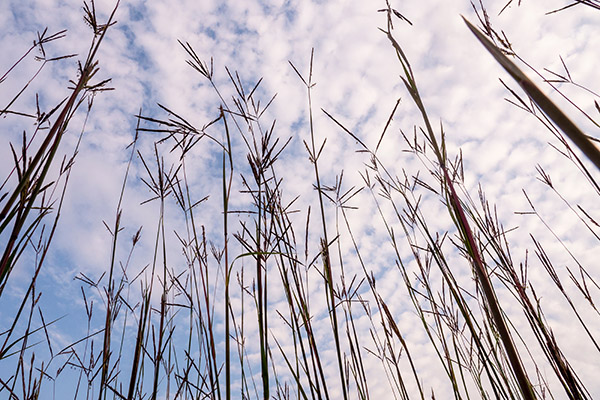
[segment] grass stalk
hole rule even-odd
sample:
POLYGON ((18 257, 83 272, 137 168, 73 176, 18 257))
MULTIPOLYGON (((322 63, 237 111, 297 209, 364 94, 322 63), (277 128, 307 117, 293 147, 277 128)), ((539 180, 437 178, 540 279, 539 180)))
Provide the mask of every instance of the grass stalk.
POLYGON ((428 140, 430 141, 442 173, 451 213, 474 265, 474 270, 480 284, 495 327, 498 331, 514 374, 518 382, 522 396, 526 399, 535 399, 535 395, 504 319, 502 312, 483 262, 469 223, 466 217, 461 203, 455 191, 453 182, 448 173, 445 151, 440 148, 420 96, 410 64, 400 46, 393 37, 391 33, 391 26, 388 24, 388 30, 384 31, 395 50, 404 72, 403 82, 422 116, 426 129, 428 140))

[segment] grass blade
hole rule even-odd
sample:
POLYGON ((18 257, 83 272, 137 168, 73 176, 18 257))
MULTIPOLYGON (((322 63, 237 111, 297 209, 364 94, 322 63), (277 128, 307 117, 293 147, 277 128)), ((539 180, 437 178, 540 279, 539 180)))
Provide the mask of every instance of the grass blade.
POLYGON ((464 17, 463 19, 469 28, 477 38, 496 60, 521 87, 536 104, 579 148, 594 164, 600 170, 600 152, 591 140, 531 81, 528 77, 481 32, 464 17))

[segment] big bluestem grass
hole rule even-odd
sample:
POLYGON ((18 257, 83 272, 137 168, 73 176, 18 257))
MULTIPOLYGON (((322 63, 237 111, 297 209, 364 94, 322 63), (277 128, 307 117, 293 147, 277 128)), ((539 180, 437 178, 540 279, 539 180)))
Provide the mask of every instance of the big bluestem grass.
MULTIPOLYGON (((156 399, 160 398, 371 399, 386 379, 389 398, 482 398, 523 399, 567 397, 581 399, 592 397, 561 347, 528 274, 528 260, 514 261, 508 235, 481 186, 473 196, 463 182, 463 154, 449 155, 444 124, 434 127, 417 83, 419 78, 393 29, 394 23, 412 23, 386 1, 384 35, 402 70, 401 82, 420 118, 410 135, 402 131, 406 144, 404 154, 420 163, 419 173, 383 162, 378 154, 401 107, 399 99, 393 106, 375 148, 370 148, 336 116, 324 110, 325 115, 354 140, 365 159, 361 186, 346 187, 348 171, 340 171, 335 178, 323 176, 322 167, 327 161, 327 143, 314 122, 314 51, 310 56, 307 72, 289 63, 306 93, 308 125, 299 134, 313 178, 313 192, 291 196, 282 159, 294 141, 279 134, 277 122, 267 119, 275 96, 262 97, 262 79, 250 84, 241 73, 225 68, 226 84, 215 78, 214 62, 203 61, 189 42, 179 42, 190 66, 213 91, 216 101, 212 117, 200 127, 193 118, 162 104, 154 114, 141 109, 113 222, 104 223, 112 240, 106 273, 96 278, 78 274, 87 323, 86 336, 62 349, 54 348, 47 330, 54 322, 45 320, 36 283, 58 219, 73 158, 65 158, 57 181, 49 182, 46 177, 65 129, 77 107, 87 101, 89 114, 94 93, 106 85, 88 83, 97 70, 96 51, 114 17, 103 25, 96 22, 94 2, 84 7, 87 22, 94 30, 94 41, 71 96, 50 112, 33 114, 12 110, 13 99, 1 113, 33 118, 49 127, 37 153, 29 157, 30 142, 24 135, 20 152, 13 150, 15 167, 2 186, 2 228, 5 240, 0 279, 0 296, 19 257, 28 250, 37 256, 32 278, 11 326, 1 331, 0 363, 13 366, 14 372, 0 378, 0 394, 13 398, 46 398, 48 381, 72 385, 74 398, 156 399), (156 206, 155 225, 146 264, 133 266, 133 254, 140 244, 142 227, 134 231, 124 260, 119 260, 126 218, 124 201, 131 183, 130 168, 137 166, 149 195, 141 207, 156 206), (352 219, 358 197, 370 197, 374 222, 387 236, 384 245, 391 251, 390 267, 398 273, 397 291, 391 297, 382 290, 352 219), (446 383, 445 392, 422 378, 427 375, 398 311, 396 297, 403 296, 420 324, 409 328, 422 332, 446 383), (196 172, 193 155, 216 151, 217 177, 196 172), (433 222, 425 201, 440 200, 451 227, 441 231, 433 222), (36 360, 40 345, 32 340, 41 336, 49 352, 49 360, 36 360), (60 375, 64 368, 74 368, 76 378, 67 383, 60 375), (516 305, 524 315, 525 324, 506 310, 516 305), (216 200, 219 210, 213 225, 208 204, 216 200), (193 179, 216 180, 218 184, 199 188, 193 179), (155 142, 147 151, 138 143, 149 138, 155 142), (63 364, 53 376, 48 365, 59 362, 63 364), (547 370, 554 374, 556 384, 548 382, 547 370), (457 268, 467 266, 467 280, 457 268), (374 373, 372 358, 381 369, 374 373), (53 220, 47 233, 45 219, 53 220), (42 324, 33 323, 37 312, 42 324), (519 331, 528 324, 530 332, 519 331)), ((539 120, 565 147, 557 149, 580 170, 592 192, 600 193, 594 174, 567 140, 571 140, 597 165, 596 147, 508 57, 516 57, 505 35, 495 33, 481 1, 477 9, 483 33, 468 22, 468 27, 525 91, 524 95, 506 85, 513 103, 539 120)), ((597 277, 570 252, 575 266, 566 269, 576 292, 566 286, 542 243, 532 236, 532 250, 573 314, 593 347, 600 352, 596 330, 573 296, 582 296, 596 313, 597 277)), ((591 213, 566 201, 540 165, 540 179, 598 240, 591 213)), ((565 65, 565 75, 550 71, 552 86, 556 79, 576 86, 565 65)), ((55 35, 39 34, 37 48, 63 37, 61 32, 55 35)), ((531 200, 529 214, 544 220, 531 200)), ((569 249, 557 234, 557 243, 569 249)), ((12 67, 1 79, 9 79, 12 67)), ((593 7, 595 2, 576 2, 593 7)))
POLYGON ((70 82, 70 95, 58 104, 46 111, 42 111, 36 94, 36 111, 30 112, 14 110, 15 100, 28 95, 27 90, 32 82, 38 78, 42 69, 50 62, 63 62, 75 56, 69 55, 48 58, 44 45, 65 38, 65 31, 47 35, 47 30, 38 35, 32 47, 0 77, 0 83, 10 78, 26 60, 32 50, 39 49, 41 66, 0 112, 0 116, 12 115, 34 122, 35 128, 29 138, 24 131, 19 151, 11 144, 14 166, 8 173, 1 187, 0 233, 3 239, 2 257, 0 261, 0 296, 10 283, 9 279, 15 268, 29 268, 26 264, 33 263, 32 279, 24 292, 11 324, 1 330, 0 359, 4 366, 11 362, 14 367, 13 372, 2 377, 1 390, 13 397, 36 398, 40 395, 43 381, 48 378, 47 372, 50 365, 62 362, 60 356, 69 352, 69 347, 58 351, 52 346, 47 328, 56 321, 44 321, 40 294, 36 289, 37 280, 45 260, 59 220, 69 179, 86 126, 87 118, 91 111, 95 94, 109 89, 106 84, 111 80, 95 81, 98 70, 97 53, 108 29, 112 25, 117 5, 105 24, 98 23, 94 6, 84 2, 84 18, 94 32, 87 55, 79 62, 78 77, 70 82), (85 119, 73 155, 60 157, 60 144, 74 116, 80 108, 85 108, 85 119), (41 331, 49 353, 49 359, 36 361, 35 353, 29 349, 35 345, 31 337, 41 331), (23 255, 29 247, 34 253, 34 259, 23 260, 23 255), (33 314, 39 314, 41 323, 40 327, 34 327, 33 314))

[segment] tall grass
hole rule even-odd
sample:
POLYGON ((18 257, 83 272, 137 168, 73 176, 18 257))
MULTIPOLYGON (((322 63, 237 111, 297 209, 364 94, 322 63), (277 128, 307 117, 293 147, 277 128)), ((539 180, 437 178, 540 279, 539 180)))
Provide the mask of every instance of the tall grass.
POLYGON ((5 373, 10 370, 5 366, 10 361, 14 367, 12 375, 2 377, 1 390, 13 398, 36 398, 40 395, 43 381, 47 378, 46 372, 55 359, 68 348, 55 353, 49 339, 47 327, 57 321, 45 321, 39 304, 40 295, 36 290, 36 283, 57 227, 68 183, 95 94, 110 89, 107 85, 110 80, 93 81, 99 69, 96 55, 108 29, 112 25, 118 2, 105 24, 100 24, 97 19, 94 2, 84 4, 84 19, 93 32, 88 54, 79 62, 78 77, 71 82, 70 95, 48 111, 41 111, 37 96, 35 114, 13 110, 13 106, 48 63, 64 62, 74 55, 64 55, 52 58, 47 56, 44 47, 50 43, 65 38, 65 30, 49 35, 46 29, 38 35, 32 46, 2 76, 0 82, 10 78, 33 50, 39 50, 41 66, 0 112, 0 116, 12 115, 33 121, 35 128, 29 138, 24 131, 19 150, 10 145, 15 166, 7 173, 1 187, 0 235, 3 239, 3 253, 0 263, 0 294, 5 299, 5 290, 9 284, 9 279, 15 268, 23 267, 18 262, 29 247, 34 254, 31 280, 24 293, 10 325, 2 328, 0 354, 5 373), (58 159, 60 144, 75 114, 83 105, 86 110, 84 122, 77 145, 72 155, 58 159), (51 357, 47 360, 36 360, 30 336, 42 331, 51 357), (39 313, 42 324, 38 327, 31 326, 34 313, 39 313), (51 178, 50 173, 56 173, 56 177, 51 178))
MULTIPOLYGON (((313 205, 298 209, 304 201, 285 192, 288 170, 283 159, 293 139, 279 136, 276 121, 266 120, 276 96, 265 96, 260 80, 250 84, 238 72, 225 68, 228 83, 216 79, 212 60, 204 61, 189 42, 179 42, 190 68, 213 90, 217 103, 212 117, 200 127, 188 116, 161 104, 157 113, 140 112, 112 224, 104 223, 111 237, 108 270, 98 278, 79 274, 88 334, 58 351, 47 331, 54 321, 45 321, 36 284, 59 219, 71 168, 76 167, 76 153, 58 162, 59 144, 79 107, 87 103, 86 116, 91 112, 95 93, 107 89, 108 80, 92 83, 99 66, 95 56, 114 19, 116 6, 105 25, 97 22, 94 1, 84 6, 85 20, 93 28, 92 44, 69 97, 47 113, 28 114, 11 108, 26 86, 0 112, 34 119, 37 125, 30 139, 24 134, 19 152, 10 144, 15 164, 2 185, 0 225, 4 251, 0 272, 0 295, 5 303, 10 274, 25 263, 23 254, 35 254, 32 277, 10 326, 0 331, 0 393, 8 398, 50 398, 50 382, 71 387, 73 398, 350 399, 373 399, 381 381, 387 381, 389 398, 572 398, 593 398, 562 348, 528 274, 528 262, 514 262, 508 235, 482 188, 472 195, 464 183, 462 154, 449 154, 443 124, 435 129, 418 85, 419 78, 394 31, 394 23, 412 23, 386 1, 384 35, 400 64, 402 83, 421 119, 415 122, 412 136, 404 133, 407 154, 422 165, 417 175, 381 160, 380 145, 401 107, 399 99, 393 106, 374 149, 333 114, 322 110, 342 134, 351 137, 365 160, 361 186, 346 187, 343 170, 334 180, 322 176, 327 143, 315 125, 313 99, 315 55, 311 52, 306 72, 294 60, 289 63, 306 92, 307 128, 301 135, 314 190, 301 196, 313 205), (384 229, 392 256, 388 263, 399 275, 397 296, 405 296, 420 324, 411 328, 424 334, 447 386, 441 389, 426 380, 418 348, 407 339, 394 298, 385 297, 351 217, 355 199, 365 195, 372 200, 373 225, 384 229), (139 179, 150 195, 143 203, 155 203, 157 212, 151 248, 146 266, 132 265, 133 255, 142 237, 142 227, 124 244, 124 200, 128 190, 132 165, 143 171, 139 179), (451 228, 439 231, 423 199, 441 200, 451 228), (193 154, 217 151, 216 172, 197 173, 193 154), (211 230, 208 200, 218 198, 218 231, 211 230), (218 181, 214 194, 195 183, 198 178, 218 181), (137 144, 146 138, 154 140, 150 154, 137 144), (50 358, 39 360, 41 343, 49 349, 50 358), (456 265, 471 267, 466 281, 456 265), (506 311, 517 306, 525 320, 506 311), (53 180, 47 177, 58 163, 58 176, 53 180), (118 260, 122 246, 127 246, 126 259, 118 260), (100 312, 93 298, 103 302, 100 312), (180 248, 169 245, 175 238, 180 248)), ((511 59, 528 66, 493 27, 482 2, 474 6, 481 28, 465 20, 467 27, 525 92, 506 86, 514 104, 537 118, 565 147, 558 150, 581 171, 592 192, 600 193, 594 171, 580 156, 579 150, 600 168, 597 146, 537 87, 511 59)), ((599 287, 593 272, 572 254, 574 264, 566 269, 575 288, 566 286, 541 242, 532 236, 533 252, 586 334, 577 340, 588 341, 599 351, 595 322, 572 297, 581 295, 596 313, 595 293, 599 287)), ((65 33, 43 34, 0 80, 7 79, 33 49, 63 38, 65 33)), ((597 238, 591 213, 562 199, 597 238)), ((560 195, 549 176, 539 167, 541 181, 560 195)), ((573 85, 567 69, 566 76, 555 73, 551 75, 573 85)), ((42 66, 71 56, 44 59, 42 66)), ((532 215, 542 218, 528 197, 532 215)), ((577 2, 594 8, 593 2, 577 2)))

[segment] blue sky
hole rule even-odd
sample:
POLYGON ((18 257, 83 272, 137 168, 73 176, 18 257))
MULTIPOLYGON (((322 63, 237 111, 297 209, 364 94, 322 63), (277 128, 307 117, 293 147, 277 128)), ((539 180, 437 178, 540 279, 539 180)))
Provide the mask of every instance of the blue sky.
MULTIPOLYGON (((280 157, 285 203, 299 196, 294 205, 301 238, 309 205, 314 214, 310 227, 309 260, 317 254, 319 230, 313 172, 303 143, 308 137, 307 91, 290 65, 290 61, 306 76, 314 47, 312 103, 316 136, 327 139, 320 166, 325 185, 332 185, 343 170, 345 188, 365 186, 360 174, 368 161, 355 142, 320 111, 325 109, 373 149, 398 98, 402 100, 377 156, 396 173, 423 169, 419 161, 403 152, 406 147, 400 131, 410 135, 421 119, 399 77, 402 71, 390 43, 378 27, 385 27, 384 1, 354 2, 348 0, 316 1, 136 1, 122 2, 116 14, 117 23, 109 32, 99 51, 100 79, 110 78, 114 90, 97 95, 70 180, 52 251, 40 278, 46 320, 67 316, 49 329, 56 347, 66 346, 86 333, 85 316, 78 273, 99 280, 110 261, 111 238, 103 223, 113 224, 120 191, 139 110, 145 115, 165 119, 158 102, 200 127, 217 117, 220 101, 208 82, 186 64, 187 55, 177 41, 189 42, 204 61, 214 62, 214 81, 227 101, 235 94, 224 67, 237 72, 248 89, 263 77, 259 92, 262 104, 278 94, 263 118, 265 128, 276 118, 276 137, 292 140, 280 157)), ((573 205, 581 205, 593 218, 600 211, 592 189, 577 169, 547 144, 559 144, 534 118, 504 100, 511 97, 499 80, 517 88, 467 29, 460 15, 478 21, 469 1, 395 1, 391 4, 413 23, 395 22, 395 36, 410 60, 431 120, 444 126, 449 154, 454 158, 462 148, 466 188, 474 199, 480 183, 506 229, 519 227, 509 234, 513 259, 523 262, 528 256, 529 274, 559 342, 593 396, 600 395, 595 369, 598 354, 586 341, 577 339, 583 332, 572 324, 575 318, 535 257, 530 232, 542 243, 567 281, 566 268, 577 264, 557 242, 556 234, 592 272, 598 242, 557 194, 539 181, 538 164, 550 175, 559 194, 573 205), (544 220, 523 212, 530 210, 523 188, 544 220)), ((595 55, 600 53, 600 12, 580 5, 556 14, 545 14, 568 3, 562 0, 515 3, 498 16, 506 1, 485 1, 495 28, 504 31, 518 53, 535 69, 565 74, 561 56, 574 81, 598 93, 595 55)), ((350 202, 359 209, 349 211, 353 232, 377 280, 380 293, 386 299, 412 347, 423 381, 439 394, 448 389, 404 291, 399 275, 391 262, 394 253, 368 193, 363 191, 350 202)), ((46 46, 49 55, 85 54, 92 38, 79 1, 7 0, 0 5, 0 75, 25 52, 38 31, 68 29, 67 37, 46 46)), ((143 237, 130 262, 129 273, 135 275, 151 262, 158 216, 158 202, 139 205, 151 196, 141 180, 146 175, 139 157, 135 156, 123 204, 124 229, 117 259, 126 261, 130 238, 142 226, 143 237)), ((219 146, 207 140, 187 160, 192 191, 198 199, 209 196, 200 215, 210 238, 219 246, 221 223, 221 152, 219 146)), ((37 91, 42 108, 52 106, 68 95, 68 80, 76 77, 75 58, 47 64, 13 109, 34 110, 37 91)), ((8 142, 19 143, 22 130, 33 131, 31 121, 4 115, 0 165, 3 175, 13 167, 8 142)), ((31 54, 0 86, 0 107, 4 107, 40 65, 31 54)), ((169 261, 175 271, 185 264, 175 231, 185 231, 185 223, 172 200, 167 206, 169 261)), ((11 310, 29 279, 31 255, 26 254, 19 270, 15 269, 0 309, 11 310)), ((443 231, 452 228, 439 199, 425 196, 423 206, 434 230, 443 231)), ((598 122, 594 94, 568 84, 556 85, 598 122)), ((596 136, 599 129, 543 82, 542 87, 584 130, 596 136)), ((367 360, 372 396, 392 396, 375 357, 367 360)), ((249 198, 241 193, 240 173, 249 173, 241 164, 233 183, 231 209, 248 208, 249 198)), ((85 113, 78 113, 61 149, 67 155, 74 150, 85 113)), ((348 258, 347 274, 362 274, 347 236, 339 241, 340 251, 348 258)), ((327 321, 316 276, 309 276, 317 321, 327 321)), ((526 321, 507 293, 500 293, 518 330, 527 330, 526 321)), ((146 160, 151 160, 156 134, 143 132, 137 147, 146 160)), ((593 333, 598 334, 598 316, 576 293, 573 297, 590 322, 593 333)), ((274 284, 270 304, 273 311, 286 308, 282 289, 274 284)), ((456 253, 457 277, 471 285, 469 266, 456 253)), ((272 335, 289 347, 284 324, 274 317, 272 335)), ((110 0, 95 3, 101 20, 105 20, 114 5, 110 0)), ((6 329, 11 313, 0 310, 0 332, 6 329)), ((369 325, 363 318, 357 320, 368 347, 369 325)), ((245 157, 243 142, 236 140, 233 151, 242 161, 245 157)), ((102 289, 88 294, 101 310, 102 289)), ((221 272, 215 268, 216 294, 222 293, 221 272)), ((178 159, 163 148, 167 166, 178 159)), ((328 206, 331 227, 336 224, 334 208, 328 206)), ((540 373, 554 386, 549 368, 540 373)), ((52 398, 51 382, 41 398, 52 398)), ((318 335, 327 343, 327 326, 318 335)), ((241 228, 237 221, 231 223, 232 232, 241 228)), ((8 371, 0 360, 0 376, 8 371)), ((91 331, 102 326, 100 317, 91 331)), ((258 351, 251 340, 249 350, 258 351)), ((409 248, 401 256, 409 258, 409 248)))

